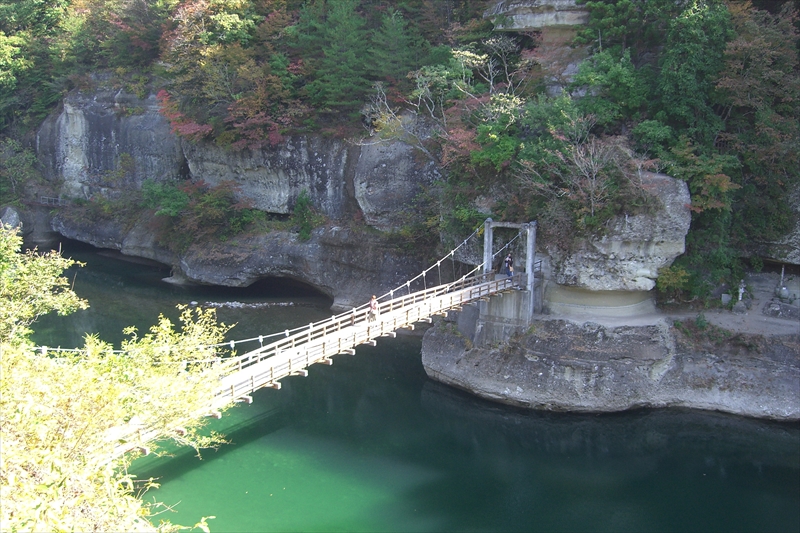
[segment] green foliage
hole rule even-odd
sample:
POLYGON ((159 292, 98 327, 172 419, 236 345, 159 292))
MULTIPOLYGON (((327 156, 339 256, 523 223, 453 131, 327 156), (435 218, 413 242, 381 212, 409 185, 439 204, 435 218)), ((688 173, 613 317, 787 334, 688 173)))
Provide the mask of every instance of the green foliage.
POLYGON ((650 196, 644 192, 638 179, 639 162, 622 138, 598 137, 590 133, 595 118, 582 113, 570 97, 563 95, 554 99, 540 98, 527 104, 521 123, 529 135, 520 151, 517 184, 533 204, 546 205, 537 215, 543 219, 544 233, 562 243, 569 243, 569 234, 591 234, 601 230, 611 217, 624 213, 631 214, 647 208, 650 196))
POLYGON ((477 112, 480 122, 475 129, 477 134, 476 141, 481 145, 481 149, 471 153, 471 162, 477 165, 492 165, 497 171, 509 166, 519 150, 521 143, 518 133, 518 123, 521 117, 524 100, 513 95, 502 93, 491 94, 487 104, 477 112))
MULTIPOLYGON (((212 362, 222 355, 213 346, 222 342, 228 326, 217 324, 213 310, 182 309, 180 331, 164 316, 141 338, 132 327, 127 330, 129 337, 118 351, 93 336, 87 336, 83 350, 75 352, 45 353, 35 348, 28 338, 31 323, 42 314, 54 311, 63 314, 88 306, 72 291, 62 271, 76 263, 55 252, 44 254, 20 253, 21 239, 14 230, 0 228, 0 430, 3 437, 3 467, 0 476, 0 492, 3 498, 0 517, 5 531, 152 531, 156 528, 148 521, 161 510, 162 504, 145 504, 139 497, 147 488, 158 487, 152 479, 139 482, 126 472, 132 456, 113 458, 114 449, 129 423, 157 429, 155 441, 168 439, 197 448, 217 446, 223 442, 219 434, 200 435, 202 420, 197 417, 218 385, 222 367, 212 362), (185 429, 179 436, 173 430, 177 425, 185 429)), ((182 528, 162 521, 158 531, 176 531, 182 528)), ((207 528, 205 517, 196 527, 207 528)))
POLYGON ((23 148, 19 142, 10 138, 1 138, 0 143, 0 205, 14 203, 22 197, 27 186, 42 177, 36 168, 37 160, 35 155, 31 150, 23 148))
POLYGON ((456 203, 449 212, 449 216, 445 217, 444 222, 444 227, 446 231, 452 234, 469 234, 489 216, 480 212, 469 204, 460 204, 456 203))
POLYGON ((679 297, 688 287, 689 277, 689 273, 681 267, 670 266, 659 269, 658 276, 656 283, 657 290, 668 298, 673 299, 679 297))
POLYGON ((59 24, 69 4, 69 0, 5 0, 0 3, 0 30, 7 33, 23 31, 29 31, 37 36, 45 35, 59 24))
POLYGON ((668 168, 673 176, 687 181, 692 197, 692 210, 698 213, 711 209, 727 211, 731 209, 731 192, 741 187, 730 179, 730 175, 738 169, 739 163, 735 157, 722 155, 713 152, 706 153, 686 137, 682 137, 672 150, 671 159, 668 168))
POLYGON ((5 342, 18 342, 30 333, 30 325, 38 316, 53 311, 63 315, 87 306, 86 302, 78 298, 71 290, 69 280, 61 276, 62 272, 77 262, 62 257, 56 252, 40 254, 34 252, 20 253, 22 240, 15 230, 3 226, 0 230, 0 317, 0 338, 5 342))
POLYGON ((723 210, 710 210, 693 215, 692 228, 686 238, 686 253, 675 261, 674 267, 684 268, 690 275, 686 292, 691 299, 704 299, 715 288, 724 283, 742 279, 744 267, 739 250, 733 247, 731 239, 731 212, 723 210))
POLYGON ((178 217, 187 207, 189 203, 189 197, 188 193, 178 187, 177 184, 157 182, 147 179, 142 184, 143 206, 149 209, 155 209, 155 215, 158 216, 162 215, 172 217, 178 217))
POLYGON ((472 152, 471 157, 471 162, 479 166, 486 165, 490 165, 497 170, 501 170, 509 165, 518 152, 521 142, 519 138, 506 130, 497 131, 497 128, 490 124, 483 124, 477 128, 477 136, 476 141, 482 144, 482 149, 472 152))
POLYGON ((627 50, 632 50, 634 58, 661 45, 666 24, 678 14, 683 3, 665 0, 577 0, 578 4, 583 5, 589 10, 590 18, 585 28, 581 29, 576 40, 578 44, 594 44, 598 50, 609 50, 617 57, 627 50))
POLYGON ((725 69, 716 85, 720 104, 725 106, 726 131, 720 134, 720 145, 725 153, 737 158, 742 170, 737 177, 741 188, 733 193, 734 216, 731 230, 738 246, 747 249, 751 243, 779 241, 793 226, 796 218, 789 204, 790 193, 800 181, 800 107, 796 105, 800 95, 800 71, 798 67, 798 15, 796 7, 787 2, 778 14, 745 8, 736 4, 731 6, 732 20, 738 34, 725 50, 725 69))
POLYGON ((352 112, 360 108, 371 85, 368 79, 368 35, 365 28, 366 20, 357 12, 358 0, 317 0, 313 9, 308 8, 303 11, 298 25, 300 33, 299 40, 304 49, 319 54, 318 59, 307 58, 314 68, 314 78, 307 84, 306 89, 312 103, 324 109, 339 109, 345 112, 352 112))
POLYGON ((663 157, 667 150, 674 142, 674 132, 672 128, 657 120, 648 119, 642 121, 633 129, 632 134, 637 146, 642 152, 652 154, 657 157, 663 157))
POLYGON ((628 50, 632 61, 624 70, 643 82, 647 100, 632 131, 639 149, 660 158, 668 173, 688 181, 692 198, 693 217, 685 256, 676 262, 690 274, 685 293, 695 298, 742 269, 741 256, 754 254, 754 243, 775 242, 794 226, 795 215, 788 206, 789 193, 800 180, 800 121, 797 41, 797 6, 788 1, 771 13, 756 9, 748 2, 641 0, 584 1, 590 12, 590 21, 578 42, 595 44, 596 56, 583 69, 593 76, 588 81, 578 76, 584 87, 594 87, 582 104, 602 122, 605 114, 618 113, 619 96, 631 86, 626 76, 604 77, 628 50))
POLYGON ((618 59, 608 50, 597 53, 579 66, 579 70, 572 83, 573 89, 580 88, 587 94, 578 101, 579 108, 587 115, 594 115, 599 126, 611 126, 615 121, 637 119, 646 106, 649 94, 648 82, 645 78, 649 75, 648 69, 636 69, 631 60, 630 51, 626 49, 618 59))
POLYGON ((308 241, 311 237, 312 230, 323 222, 323 217, 315 212, 311 200, 310 196, 307 190, 303 189, 298 196, 295 202, 291 219, 292 224, 298 227, 300 241, 308 241))
POLYGON ((373 70, 370 74, 374 77, 390 80, 402 80, 406 78, 408 73, 420 66, 427 55, 428 44, 413 28, 409 27, 408 22, 399 11, 394 10, 384 15, 381 26, 371 35, 372 45, 371 49, 373 70))
POLYGON ((660 71, 657 83, 658 94, 660 98, 659 108, 670 121, 670 125, 686 128, 686 135, 708 146, 722 127, 722 121, 713 108, 713 90, 718 75, 724 68, 723 58, 727 42, 733 37, 729 14, 724 4, 715 0, 698 0, 688 4, 685 10, 669 24, 665 38, 664 51, 660 60, 660 71))
POLYGON ((238 200, 238 193, 236 185, 230 181, 223 182, 213 188, 204 182, 183 182, 157 183, 147 179, 142 185, 142 207, 155 210, 155 215, 161 219, 158 231, 160 243, 175 251, 184 251, 195 242, 208 242, 212 240, 225 240, 245 231, 254 223, 265 219, 265 214, 238 200))
POLYGON ((7 36, 2 32, 0 32, 0 89, 7 90, 13 90, 17 84, 17 76, 31 64, 25 60, 21 47, 24 45, 24 39, 17 36, 7 36))
POLYGON ((702 331, 706 329, 709 325, 703 313, 701 313, 703 312, 699 313, 695 319, 695 325, 698 329, 702 331))

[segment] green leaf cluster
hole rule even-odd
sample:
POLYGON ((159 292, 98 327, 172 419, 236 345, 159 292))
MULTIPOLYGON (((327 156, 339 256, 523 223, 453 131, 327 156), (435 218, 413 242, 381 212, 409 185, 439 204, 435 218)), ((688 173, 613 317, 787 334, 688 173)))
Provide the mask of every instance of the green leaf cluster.
POLYGON ((161 220, 158 232, 160 244, 177 251, 184 251, 197 241, 207 243, 216 240, 226 240, 247 230, 253 223, 266 218, 266 214, 250 207, 249 203, 240 200, 236 185, 230 181, 223 182, 216 186, 211 186, 203 182, 156 182, 146 179, 142 187, 142 204, 146 209, 155 209, 155 215, 161 220))
POLYGON ((41 254, 31 251, 20 253, 22 240, 15 230, 3 226, 0 230, 0 303, 0 337, 7 342, 17 342, 27 337, 30 333, 30 326, 40 315, 53 311, 63 315, 87 306, 86 302, 77 297, 71 289, 69 280, 61 276, 62 271, 73 265, 74 261, 62 257, 56 252, 41 254))
POLYGON ((303 189, 298 196, 295 202, 290 222, 298 228, 298 236, 301 241, 308 241, 311 237, 312 230, 323 223, 324 217, 315 212, 310 196, 307 190, 303 189))
POLYGON ((31 185, 41 180, 41 175, 37 169, 37 159, 32 150, 23 147, 19 141, 6 137, 0 139, 0 205, 6 205, 18 202, 30 191, 31 185))
MULTIPOLYGON (((132 442, 130 435, 138 427, 154 429, 157 439, 173 439, 178 443, 198 448, 218 445, 223 441, 219 435, 198 433, 203 419, 198 417, 218 383, 223 367, 215 361, 224 354, 214 347, 222 342, 228 327, 217 323, 213 311, 182 309, 180 330, 164 316, 141 338, 132 327, 127 330, 128 338, 118 351, 93 336, 86 336, 84 348, 70 352, 47 351, 33 346, 28 337, 32 321, 46 312, 67 313, 88 305, 75 294, 61 273, 75 262, 55 254, 20 253, 21 239, 15 230, 0 227, 0 426, 3 442, 2 468, 0 472, 0 520, 7 531, 175 531, 181 528, 164 522, 155 526, 149 521, 160 511, 160 504, 144 502, 139 496, 149 488, 157 486, 152 479, 139 481, 126 472, 133 455, 121 456, 115 451, 120 444, 125 448, 145 444, 132 442)), ((208 527, 203 519, 199 527, 208 527)))

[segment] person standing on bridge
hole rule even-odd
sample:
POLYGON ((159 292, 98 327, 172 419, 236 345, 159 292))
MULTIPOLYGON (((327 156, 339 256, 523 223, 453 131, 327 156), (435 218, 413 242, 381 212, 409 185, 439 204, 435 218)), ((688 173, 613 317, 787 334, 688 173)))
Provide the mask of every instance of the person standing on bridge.
POLYGON ((369 303, 368 321, 372 322, 377 320, 379 312, 378 303, 377 299, 375 295, 373 295, 369 303))
POLYGON ((504 261, 505 271, 508 277, 512 277, 513 275, 513 258, 511 252, 510 254, 509 252, 504 261))

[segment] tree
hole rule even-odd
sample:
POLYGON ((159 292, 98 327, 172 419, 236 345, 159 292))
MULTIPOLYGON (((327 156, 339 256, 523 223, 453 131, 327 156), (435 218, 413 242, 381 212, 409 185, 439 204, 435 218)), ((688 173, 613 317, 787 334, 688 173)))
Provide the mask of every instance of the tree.
POLYGON ((726 129, 720 133, 718 145, 727 153, 738 158, 742 171, 736 178, 741 187, 734 197, 734 234, 741 244, 778 240, 793 227, 794 218, 788 200, 792 190, 800 181, 800 107, 796 104, 800 98, 800 73, 798 69, 798 10, 788 1, 776 15, 754 9, 748 2, 730 4, 732 19, 737 35, 725 49, 725 67, 717 81, 718 101, 724 107, 721 113, 726 129))
POLYGON ((28 30, 39 36, 45 35, 59 24, 69 4, 69 0, 5 0, 0 3, 0 30, 7 32, 16 32, 28 30))
POLYGON ((593 55, 590 59, 582 63, 572 85, 574 91, 578 87, 584 95, 578 102, 584 113, 595 115, 598 125, 612 125, 615 121, 636 119, 646 107, 649 94, 649 88, 642 69, 636 69, 630 58, 630 50, 626 49, 618 60, 608 51, 603 51, 593 55))
MULTIPOLYGON (((180 331, 165 317, 141 338, 132 327, 127 330, 129 337, 118 350, 89 335, 82 350, 52 353, 36 349, 28 338, 30 322, 47 311, 67 312, 87 305, 73 293, 61 272, 75 262, 56 254, 19 253, 22 241, 13 229, 1 228, 0 235, 0 431, 3 449, 0 458, 0 520, 7 531, 153 531, 153 525, 148 520, 160 506, 143 502, 138 496, 153 484, 151 480, 139 483, 126 471, 132 456, 114 457, 114 451, 127 426, 153 428, 160 439, 170 439, 199 448, 218 445, 222 439, 217 435, 203 436, 198 433, 202 411, 218 381, 223 367, 215 362, 222 354, 213 346, 222 342, 227 326, 215 322, 213 311, 183 309, 181 316, 182 327, 180 331)), ((158 528, 166 531, 178 528, 163 522, 158 528)), ((204 518, 197 526, 207 529, 204 518)))
POLYGON ((405 78, 408 73, 421 65, 425 49, 422 38, 410 30, 408 23, 399 11, 392 11, 383 17, 381 27, 372 36, 372 52, 374 69, 373 76, 389 80, 400 80, 405 78))
POLYGON ((597 51, 608 50, 616 59, 628 50, 636 65, 648 53, 660 45, 668 22, 678 15, 685 2, 666 0, 579 0, 575 3, 584 5, 589 12, 589 21, 585 28, 581 29, 576 40, 578 44, 593 44, 597 51))
POLYGON ((0 89, 12 90, 16 87, 17 81, 17 75, 29 65, 29 62, 25 60, 21 47, 25 41, 19 37, 6 35, 0 30, 0 89))
POLYGON ((707 147, 712 146, 717 135, 722 129, 722 122, 713 107, 713 93, 717 77, 724 65, 723 56, 727 42, 733 37, 729 14, 725 5, 715 0, 697 0, 690 3, 684 11, 669 24, 660 65, 660 72, 657 84, 660 100, 658 109, 671 120, 669 125, 686 129, 686 133, 694 140, 707 147))
POLYGON ((34 151, 22 147, 21 143, 11 138, 0 138, 0 205, 13 203, 19 200, 27 192, 31 192, 24 187, 42 176, 36 171, 37 159, 34 151))
POLYGON ((58 56, 50 54, 52 45, 60 33, 59 27, 69 0, 0 0, 0 131, 20 118, 30 114, 45 114, 60 95, 60 87, 52 81, 53 70, 60 61, 58 56))
POLYGON ((369 41, 365 26, 365 19, 357 12, 358 0, 329 0, 318 2, 317 9, 303 11, 307 18, 298 25, 311 27, 317 30, 307 34, 301 30, 301 42, 307 50, 306 60, 314 67, 313 80, 307 84, 306 89, 312 103, 325 109, 351 112, 360 109, 371 84, 368 78, 367 62, 369 57, 367 46, 369 41), (321 50, 321 55, 317 60, 313 59, 321 50))
POLYGON ((585 232, 597 231, 612 216, 624 213, 633 214, 647 207, 652 202, 640 179, 641 170, 652 168, 653 162, 637 155, 627 145, 626 138, 610 136, 600 137, 592 133, 596 118, 581 112, 578 104, 567 95, 552 99, 542 97, 527 104, 520 119, 521 128, 526 134, 526 139, 518 157, 519 167, 515 169, 516 180, 527 200, 535 210, 545 214, 542 226, 546 235, 561 237, 553 243, 561 246, 565 237, 569 237, 572 232, 553 227, 554 223, 585 232))
POLYGON ((162 41, 164 48, 161 57, 166 63, 169 76, 168 89, 175 97, 177 109, 190 117, 191 121, 206 126, 213 122, 221 130, 231 105, 252 87, 249 78, 240 76, 241 69, 246 68, 253 55, 252 44, 254 40, 258 23, 263 20, 254 3, 237 0, 193 0, 180 4, 172 16, 172 29, 164 34, 162 41))
POLYGON ((69 288, 69 280, 60 276, 63 270, 73 265, 73 261, 62 258, 59 254, 52 252, 42 255, 31 252, 20 255, 21 239, 13 230, 2 228, 0 232, 0 300, 3 304, 0 310, 0 338, 5 342, 18 342, 26 338, 30 331, 29 326, 39 316, 54 310, 63 315, 80 308, 86 308, 86 303, 77 297, 69 288))

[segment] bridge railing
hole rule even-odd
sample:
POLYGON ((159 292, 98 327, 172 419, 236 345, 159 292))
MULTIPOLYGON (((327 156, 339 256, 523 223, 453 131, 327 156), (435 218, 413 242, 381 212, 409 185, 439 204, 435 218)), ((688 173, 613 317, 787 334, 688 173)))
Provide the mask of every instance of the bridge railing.
MULTIPOLYGON (((373 322, 367 320, 366 308, 343 314, 313 325, 303 332, 226 361, 229 373, 225 376, 206 409, 194 416, 203 416, 238 400, 247 399, 253 391, 273 384, 285 377, 301 373, 313 363, 330 362, 330 356, 339 353, 352 352, 352 348, 429 317, 517 286, 524 278, 524 274, 515 274, 512 278, 487 274, 461 279, 453 283, 434 287, 392 299, 381 304, 379 319, 373 322), (254 366, 270 358, 269 364, 254 366)), ((159 427, 128 425, 116 429, 114 436, 115 444, 109 458, 117 457, 135 448, 147 449, 147 443, 163 434, 159 427)))
POLYGON ((429 317, 514 287, 522 280, 523 274, 495 279, 492 273, 463 279, 454 283, 435 287, 396 298, 381 304, 379 318, 372 322, 368 321, 365 313, 356 312, 354 321, 350 313, 316 324, 307 331, 279 341, 239 357, 236 361, 231 361, 231 373, 225 377, 212 402, 212 408, 216 409, 247 396, 259 388, 271 386, 284 377, 303 373, 305 368, 320 362, 330 362, 330 356, 351 351, 355 347, 429 317), (268 364, 256 368, 257 364, 268 360, 268 364))
POLYGON ((65 205, 65 203, 60 197, 56 197, 40 196, 39 203, 46 206, 59 207, 65 205))
MULTIPOLYGON (((347 327, 369 323, 369 308, 367 304, 348 312, 343 313, 317 323, 309 324, 308 328, 279 340, 241 355, 225 360, 233 372, 258 363, 280 352, 292 349, 302 344, 307 344, 347 327)), ((490 273, 460 279, 452 283, 436 286, 423 290, 400 296, 384 302, 379 302, 379 315, 394 314, 397 319, 397 313, 405 310, 404 324, 398 325, 396 329, 420 320, 412 308, 421 302, 461 291, 470 287, 484 285, 481 294, 476 293, 472 300, 499 290, 504 290, 507 286, 519 283, 523 274, 517 274, 512 278, 493 279, 494 275, 490 273)), ((450 296, 449 309, 466 303, 462 297, 450 296)), ((379 333, 384 334, 389 331, 379 333)))

